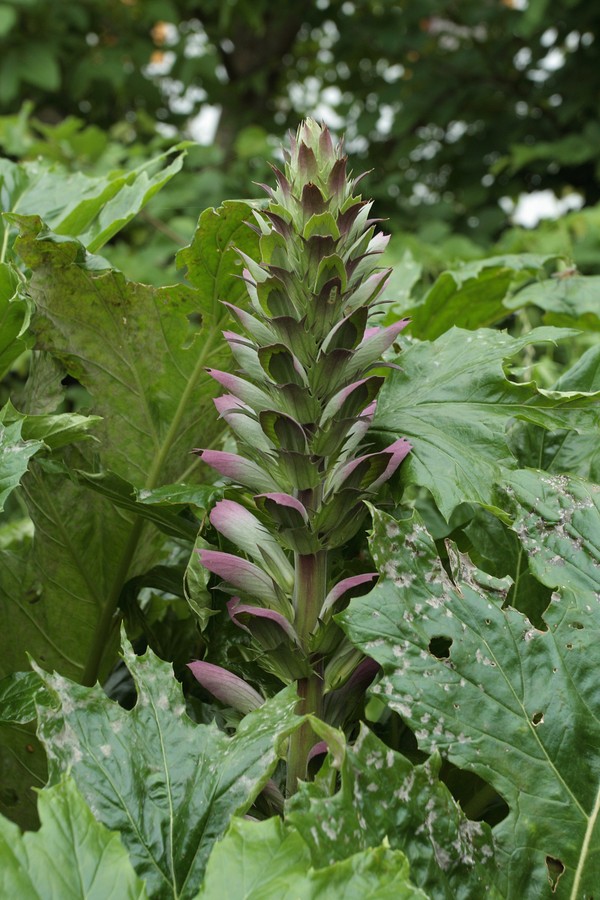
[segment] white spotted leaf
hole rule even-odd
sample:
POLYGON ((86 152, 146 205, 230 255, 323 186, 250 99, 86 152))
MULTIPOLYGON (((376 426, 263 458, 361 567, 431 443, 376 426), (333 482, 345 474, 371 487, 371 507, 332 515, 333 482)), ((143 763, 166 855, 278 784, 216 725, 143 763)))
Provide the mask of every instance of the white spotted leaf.
POLYGON ((310 847, 315 864, 324 866, 387 840, 393 849, 401 850, 410 862, 411 880, 430 896, 444 900, 478 900, 482 897, 498 898, 495 887, 494 851, 490 830, 487 825, 468 820, 438 776, 441 760, 437 754, 421 765, 414 765, 405 757, 389 748, 363 726, 355 745, 347 747, 341 767, 341 783, 339 791, 332 797, 321 796, 318 785, 303 785, 291 802, 287 820, 298 829, 310 847))
POLYGON ((233 815, 245 813, 273 773, 284 741, 301 720, 295 716, 296 694, 291 686, 244 718, 233 738, 218 730, 217 725, 196 725, 187 717, 181 688, 168 665, 149 652, 138 658, 127 644, 123 655, 136 684, 138 696, 136 706, 129 712, 107 698, 100 687, 84 688, 58 675, 40 673, 48 689, 38 699, 39 734, 48 755, 51 783, 68 770, 98 820, 109 828, 119 831, 138 874, 146 880, 149 897, 186 899, 194 896, 200 885, 206 861, 214 842, 223 835, 233 815))
POLYGON ((600 599, 600 486, 575 476, 560 475, 532 470, 520 470, 510 474, 501 487, 506 499, 505 506, 514 518, 511 525, 529 555, 529 569, 547 587, 592 591, 600 599))
POLYGON ((502 594, 484 586, 485 579, 465 559, 452 580, 439 561, 434 543, 419 519, 397 521, 382 513, 375 513, 371 549, 383 578, 369 595, 353 601, 339 619, 351 641, 383 666, 384 677, 376 688, 382 700, 411 726, 423 751, 440 753, 461 768, 474 772, 492 785, 508 804, 509 814, 493 831, 506 896, 579 900, 591 897, 600 882, 600 687, 597 659, 600 606, 591 592, 565 590, 544 612, 544 630, 535 628, 523 614, 502 606, 502 594), (447 653, 436 657, 431 640, 444 637, 447 653))

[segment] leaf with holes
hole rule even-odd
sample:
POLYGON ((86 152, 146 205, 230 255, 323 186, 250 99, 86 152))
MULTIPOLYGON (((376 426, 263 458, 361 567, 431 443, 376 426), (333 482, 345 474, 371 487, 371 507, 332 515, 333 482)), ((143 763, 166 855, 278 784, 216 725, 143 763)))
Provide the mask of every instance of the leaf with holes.
POLYGON ((520 470, 510 474, 501 487, 501 491, 506 499, 506 509, 513 514, 512 528, 529 554, 529 567, 539 581, 551 588, 562 588, 583 592, 595 592, 596 599, 600 597, 600 486, 576 477, 529 470, 520 470))
POLYGON ((173 677, 172 668, 150 652, 137 658, 126 642, 123 653, 139 694, 135 708, 129 712, 108 699, 100 687, 87 689, 58 676, 39 672, 48 690, 38 698, 39 734, 48 754, 51 784, 68 769, 98 820, 109 828, 119 831, 138 874, 146 880, 150 897, 192 899, 198 889, 211 848, 226 829, 232 816, 245 813, 272 775, 285 740, 302 720, 294 714, 297 697, 291 686, 244 718, 235 735, 229 738, 214 725, 196 725, 187 717, 181 687, 173 677))
POLYGON ((439 778, 440 758, 434 755, 422 765, 414 765, 404 756, 393 751, 363 726, 354 745, 346 748, 341 768, 341 787, 333 797, 322 796, 318 785, 302 785, 300 791, 291 801, 285 820, 299 830, 310 847, 314 864, 320 866, 329 865, 359 851, 378 846, 385 837, 392 848, 402 850, 410 864, 411 880, 429 896, 449 900, 477 900, 484 896, 492 898, 498 896, 494 884, 494 850, 489 828, 481 823, 469 821, 439 778))
POLYGON ((411 726, 423 751, 440 753, 461 768, 471 770, 490 783, 509 805, 509 814, 494 830, 501 879, 500 888, 512 897, 571 898, 591 897, 600 882, 600 769, 597 749, 600 744, 600 688, 597 676, 597 636, 600 630, 600 607, 592 593, 565 591, 544 613, 545 630, 536 629, 520 612, 502 606, 503 593, 484 586, 487 579, 464 558, 457 558, 454 579, 443 569, 433 542, 418 518, 398 521, 382 513, 375 513, 371 550, 383 578, 371 594, 354 601, 338 618, 351 641, 382 665, 385 676, 375 689, 382 700, 411 726))

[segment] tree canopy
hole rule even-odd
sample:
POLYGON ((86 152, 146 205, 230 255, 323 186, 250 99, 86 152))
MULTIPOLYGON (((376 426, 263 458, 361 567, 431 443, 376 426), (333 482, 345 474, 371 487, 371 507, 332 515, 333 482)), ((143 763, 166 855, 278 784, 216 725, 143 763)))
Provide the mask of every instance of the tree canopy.
POLYGON ((376 174, 365 185, 381 212, 403 229, 416 230, 439 222, 483 245, 498 236, 507 219, 500 198, 517 198, 521 192, 550 189, 560 196, 576 191, 586 206, 600 200, 600 169, 598 162, 600 68, 597 7, 582 0, 516 0, 393 2, 386 0, 283 2, 275 4, 262 0, 93 0, 62 4, 60 15, 48 16, 45 0, 0 3, 0 116, 0 138, 6 152, 16 156, 39 150, 33 137, 27 147, 17 139, 14 118, 27 100, 34 117, 36 138, 68 116, 84 120, 87 126, 61 138, 79 164, 91 164, 108 132, 126 144, 155 142, 158 135, 186 133, 203 106, 217 107, 220 115, 213 145, 192 160, 197 169, 213 173, 201 184, 200 203, 205 205, 247 193, 248 175, 263 180, 262 156, 273 155, 286 130, 307 114, 322 116, 345 132, 353 157, 366 157, 376 174))

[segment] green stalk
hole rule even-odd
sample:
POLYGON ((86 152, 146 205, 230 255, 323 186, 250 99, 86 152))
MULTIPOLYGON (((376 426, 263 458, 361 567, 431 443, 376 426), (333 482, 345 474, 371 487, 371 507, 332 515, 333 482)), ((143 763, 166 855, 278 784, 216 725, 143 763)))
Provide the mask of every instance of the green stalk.
MULTIPOLYGON (((323 550, 313 555, 295 555, 295 580, 294 603, 296 616, 295 623, 302 649, 308 657, 310 637, 318 621, 318 616, 327 592, 327 551, 323 550)), ((297 790, 298 780, 306 780, 308 755, 315 740, 311 725, 306 721, 290 738, 287 762, 287 795, 291 796, 297 790)), ((323 679, 320 660, 314 662, 313 672, 310 676, 298 680, 297 687, 299 699, 297 710, 298 715, 313 714, 320 717, 321 713, 323 689, 323 679)))

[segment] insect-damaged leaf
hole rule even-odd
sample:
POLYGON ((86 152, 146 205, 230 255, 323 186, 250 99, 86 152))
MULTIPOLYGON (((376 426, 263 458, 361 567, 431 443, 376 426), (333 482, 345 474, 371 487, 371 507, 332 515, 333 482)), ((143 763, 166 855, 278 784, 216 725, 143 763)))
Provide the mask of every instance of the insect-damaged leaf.
POLYGON ((440 756, 433 756, 422 765, 414 765, 405 757, 389 748, 363 726, 355 745, 346 748, 341 767, 341 787, 333 797, 323 796, 318 785, 303 785, 292 800, 286 821, 298 829, 310 847, 314 865, 329 865, 361 850, 377 847, 385 837, 392 848, 402 850, 410 862, 411 880, 432 897, 449 900, 477 900, 484 896, 492 898, 498 896, 493 884, 495 875, 494 852, 490 831, 486 825, 468 820, 438 777, 440 756))
POLYGON ((473 332, 453 328, 433 342, 423 342, 408 347, 399 358, 400 370, 394 370, 381 389, 372 431, 389 444, 391 437, 406 437, 414 447, 402 470, 402 476, 406 481, 426 487, 432 494, 442 514, 448 519, 456 506, 465 501, 473 501, 488 505, 493 504, 493 485, 500 480, 503 467, 515 467, 505 436, 507 422, 515 416, 551 429, 572 427, 584 430, 597 430, 600 423, 598 399, 586 393, 538 392, 533 383, 519 384, 507 379, 502 369, 503 361, 533 343, 556 340, 570 336, 571 332, 548 328, 538 328, 521 338, 514 338, 505 333, 484 329, 473 332))
POLYGON ((439 751, 459 767, 473 771, 496 788, 510 808, 509 814, 494 830, 501 877, 500 888, 512 897, 575 898, 591 896, 600 882, 600 767, 597 748, 600 744, 600 689, 597 676, 597 645, 600 626, 600 608, 593 594, 567 592, 544 612, 546 630, 535 629, 524 615, 501 605, 502 595, 481 586, 482 576, 464 560, 454 584, 439 561, 433 541, 417 518, 400 521, 376 512, 371 550, 383 578, 369 596, 353 602, 339 618, 351 640, 383 666, 384 676, 376 690, 383 701, 402 716, 416 734, 421 750, 439 751), (444 638, 445 654, 436 653, 435 638, 444 638))
POLYGON ((53 897, 69 900, 141 900, 148 897, 143 881, 136 875, 118 835, 97 822, 71 779, 65 777, 52 787, 44 789, 38 794, 38 805, 42 825, 39 831, 22 834, 16 825, 0 816, 0 893, 3 897, 43 900, 53 897))
POLYGON ((229 738, 214 725, 196 725, 187 717, 181 687, 173 677, 172 668, 150 652, 137 658, 127 643, 123 654, 137 687, 138 697, 135 709, 127 711, 108 699, 99 686, 88 690, 59 676, 40 673, 48 689, 38 704, 39 733, 48 753, 51 783, 68 769, 99 821, 120 833, 138 874, 146 880, 150 897, 191 899, 199 888, 207 858, 215 841, 224 833, 232 816, 245 813, 274 770, 283 741, 302 720, 294 715, 296 696, 291 686, 244 718, 235 735, 229 738))
POLYGON ((529 555, 529 568, 540 581, 549 587, 595 592, 596 598, 600 598, 600 486, 577 477, 553 474, 531 470, 519 470, 509 475, 500 489, 506 498, 506 507, 513 515, 512 527, 529 555))

